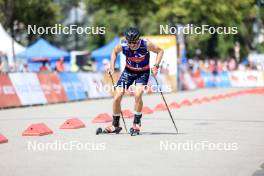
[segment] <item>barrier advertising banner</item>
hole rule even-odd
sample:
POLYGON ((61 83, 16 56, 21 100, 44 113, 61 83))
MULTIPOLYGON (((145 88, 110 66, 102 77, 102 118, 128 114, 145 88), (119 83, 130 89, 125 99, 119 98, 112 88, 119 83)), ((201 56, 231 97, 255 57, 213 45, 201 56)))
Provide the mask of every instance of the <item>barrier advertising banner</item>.
POLYGON ((10 79, 21 102, 23 106, 24 105, 44 104, 48 103, 47 102, 47 100, 42 90, 38 79, 36 74, 34 73, 10 73, 9 76, 10 79))
POLYGON ((200 72, 195 72, 197 73, 192 74, 192 78, 194 82, 195 83, 197 88, 204 88, 204 81, 202 77, 200 72))
POLYGON ((77 75, 78 74, 70 73, 60 73, 59 76, 62 83, 67 96, 68 100, 73 101, 79 100, 86 99, 86 96, 84 88, 77 75))
POLYGON ((106 97, 110 97, 111 95, 111 83, 106 81, 104 74, 96 73, 79 73, 78 76, 80 80, 83 85, 86 92, 89 98, 95 98, 106 97))
POLYGON ((20 100, 19 99, 11 82, 8 76, 9 75, 0 75, 0 108, 10 107, 14 107, 21 106, 20 100))
POLYGON ((220 87, 230 87, 231 85, 229 78, 229 73, 226 71, 222 72, 219 72, 217 76, 217 85, 215 86, 220 87))
MULTIPOLYGON (((10 73, 7 75, 4 74, 0 75, 0 108, 13 107, 29 105, 52 103, 73 101, 86 99, 89 98, 98 98, 111 97, 113 93, 112 81, 108 75, 101 73, 59 73, 61 74, 53 73, 10 73)), ((226 71, 215 74, 208 72, 201 72, 194 74, 187 72, 181 76, 182 82, 185 90, 189 90, 206 87, 264 87, 264 73, 261 71, 236 71, 230 72, 226 71)), ((159 74, 157 77, 160 87, 157 87, 156 83, 152 76, 150 76, 148 88, 151 87, 151 89, 147 89, 145 93, 152 93, 161 90, 164 92, 170 92, 175 90, 176 84, 171 83, 176 83, 175 76, 166 74, 159 74)), ((120 73, 113 74, 114 82, 116 82, 120 75, 120 73)), ((126 92, 127 95, 132 95, 134 92, 126 92)), ((133 90, 133 88, 128 90, 133 90)))
POLYGON ((257 71, 234 71, 229 73, 229 77, 232 87, 263 87, 264 85, 264 83, 263 72, 257 71))
POLYGON ((37 75, 41 85, 41 87, 45 95, 47 100, 49 103, 66 102, 67 100, 67 96, 61 83, 59 77, 56 73, 38 73, 37 75))
POLYGON ((205 88, 206 87, 215 87, 216 85, 216 80, 212 73, 210 72, 201 72, 201 75, 204 81, 205 88))

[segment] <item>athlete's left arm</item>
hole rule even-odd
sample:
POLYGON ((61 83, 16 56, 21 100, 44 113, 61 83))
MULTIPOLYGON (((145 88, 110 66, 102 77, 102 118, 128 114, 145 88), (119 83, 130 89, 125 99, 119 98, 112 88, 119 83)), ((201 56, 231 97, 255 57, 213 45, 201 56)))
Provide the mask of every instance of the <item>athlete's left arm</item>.
POLYGON ((159 65, 163 56, 164 52, 164 50, 158 46, 152 43, 151 41, 147 40, 147 46, 148 50, 153 52, 157 54, 156 58, 155 65, 159 65))

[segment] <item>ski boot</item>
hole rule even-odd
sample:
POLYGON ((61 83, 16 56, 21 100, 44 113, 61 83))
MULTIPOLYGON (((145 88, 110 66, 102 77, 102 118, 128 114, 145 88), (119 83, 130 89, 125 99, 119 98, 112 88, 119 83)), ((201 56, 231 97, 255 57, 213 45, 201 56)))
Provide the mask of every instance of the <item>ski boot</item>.
POLYGON ((132 136, 139 135, 140 134, 141 120, 142 114, 138 115, 135 114, 133 125, 130 129, 130 135, 132 136))
POLYGON ((113 120, 112 125, 111 125, 107 127, 103 130, 101 129, 103 128, 98 128, 96 131, 96 135, 103 133, 114 133, 119 134, 122 129, 123 128, 119 126, 119 122, 120 116, 113 116, 113 120))

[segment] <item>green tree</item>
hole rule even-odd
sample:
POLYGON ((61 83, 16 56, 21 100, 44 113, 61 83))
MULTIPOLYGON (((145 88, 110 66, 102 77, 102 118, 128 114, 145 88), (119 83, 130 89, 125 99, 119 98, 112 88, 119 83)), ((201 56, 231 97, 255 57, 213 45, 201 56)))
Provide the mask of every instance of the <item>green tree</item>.
POLYGON ((218 26, 234 26, 238 27, 239 33, 235 36, 230 35, 228 36, 220 36, 216 34, 210 35, 198 35, 200 36, 191 35, 187 36, 188 49, 193 53, 196 47, 201 48, 207 56, 212 57, 219 56, 226 57, 232 45, 236 41, 243 43, 242 48, 250 48, 250 42, 241 41, 245 38, 250 37, 252 43, 252 38, 250 30, 251 26, 246 26, 246 22, 255 17, 255 13, 254 0, 238 0, 234 1, 230 0, 221 0, 217 1, 211 0, 185 0, 177 1, 157 0, 160 4, 159 6, 161 7, 156 14, 161 19, 168 19, 171 24, 178 23, 176 22, 185 24, 190 23, 196 25, 201 25, 206 24, 217 27, 218 26), (225 46, 228 42, 228 48, 225 46), (170 5, 164 5, 170 3, 170 5), (169 6, 171 8, 165 8, 169 6))
MULTIPOLYGON (((217 1, 211 0, 178 0, 180 1, 162 0, 139 1, 129 0, 125 1, 119 0, 110 0, 106 1, 100 0, 85 0, 91 15, 99 19, 98 15, 106 15, 100 18, 108 18, 108 16, 114 16, 119 14, 121 20, 128 21, 133 25, 139 26, 143 34, 158 34, 159 28, 159 24, 168 24, 172 26, 178 23, 183 24, 193 24, 199 26, 206 24, 216 27, 219 26, 227 27, 234 26, 238 27, 238 35, 233 35, 221 36, 216 34, 210 35, 207 34, 203 35, 190 35, 186 36, 188 47, 188 51, 192 54, 196 48, 201 48, 205 55, 211 57, 226 57, 231 54, 232 48, 235 42, 239 41, 241 44, 242 51, 246 51, 243 55, 252 48, 251 44, 254 36, 252 32, 252 24, 256 15, 255 0, 221 0, 217 1), (98 9, 101 13, 96 13, 98 9), (113 7, 118 10, 112 10, 113 7)), ((107 21, 102 20, 107 27, 116 21, 107 21)), ((118 32, 119 24, 117 28, 110 28, 116 31, 113 32, 118 32)))
MULTIPOLYGON (((3 16, 2 20, 5 27, 10 30, 12 35, 14 35, 16 31, 14 31, 14 27, 16 23, 17 25, 21 26, 25 26, 21 30, 25 31, 28 25, 33 25, 46 27, 48 26, 52 26, 57 22, 60 17, 60 8, 57 4, 52 1, 54 0, 34 0, 30 1, 18 0, 0 0, 0 11, 2 12, 3 16)), ((33 40, 39 36, 37 35, 29 34, 27 37, 29 42, 33 40)), ((45 36, 43 37, 47 37, 51 39, 54 37, 50 36, 45 36)))

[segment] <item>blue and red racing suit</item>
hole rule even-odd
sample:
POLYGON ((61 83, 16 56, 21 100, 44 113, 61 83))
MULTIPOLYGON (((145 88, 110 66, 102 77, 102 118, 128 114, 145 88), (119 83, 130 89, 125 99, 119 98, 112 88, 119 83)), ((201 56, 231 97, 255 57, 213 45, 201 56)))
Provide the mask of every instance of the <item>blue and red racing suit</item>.
POLYGON ((130 49, 128 45, 128 41, 127 40, 123 40, 121 41, 122 51, 123 53, 126 57, 126 64, 125 68, 120 77, 117 83, 117 86, 122 87, 126 89, 135 82, 135 84, 147 85, 150 73, 150 68, 149 64, 150 54, 147 48, 147 40, 143 39, 140 39, 139 45, 137 49, 133 50, 130 49))

